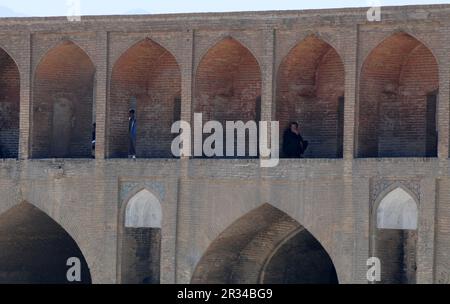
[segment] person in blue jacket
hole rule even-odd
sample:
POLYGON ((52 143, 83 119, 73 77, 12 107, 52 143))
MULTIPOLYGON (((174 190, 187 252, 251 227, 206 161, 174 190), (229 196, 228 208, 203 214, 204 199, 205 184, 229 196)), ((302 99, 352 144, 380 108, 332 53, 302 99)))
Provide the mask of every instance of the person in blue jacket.
POLYGON ((136 145, 137 127, 136 112, 134 109, 130 109, 129 112, 129 158, 136 158, 136 145))

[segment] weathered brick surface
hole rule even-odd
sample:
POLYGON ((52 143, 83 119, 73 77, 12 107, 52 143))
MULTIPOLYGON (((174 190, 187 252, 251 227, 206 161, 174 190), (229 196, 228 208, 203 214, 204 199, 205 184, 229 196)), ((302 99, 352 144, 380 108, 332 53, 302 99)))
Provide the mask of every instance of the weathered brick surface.
POLYGON ((66 264, 68 259, 75 256, 80 258, 81 274, 81 283, 86 284, 92 282, 86 262, 83 258, 82 254, 76 244, 68 234, 55 222, 45 214, 31 204, 24 203, 12 208, 2 215, 0 220, 2 228, 0 235, 0 242, 2 249, 0 256, 0 284, 6 284, 15 283, 19 284, 23 282, 55 284, 67 283, 66 270, 60 266, 66 264))
MULTIPOLYGON (((226 38, 210 49, 209 49, 202 59, 196 73, 193 109, 194 113, 203 113, 203 123, 210 121, 219 121, 224 127, 225 132, 225 121, 242 121, 246 123, 249 121, 260 121, 261 109, 261 75, 260 68, 257 61, 250 51, 237 41, 230 38, 226 38)), ((246 150, 248 152, 248 146, 246 150)))
MULTIPOLYGON (((434 119, 436 111, 435 106, 432 117, 427 117, 427 96, 434 94, 438 91, 439 86, 437 62, 431 52, 422 44, 411 36, 401 33, 388 38, 373 50, 365 62, 361 74, 359 93, 359 146, 358 157, 384 157, 388 156, 419 157, 427 156, 427 151, 430 151, 430 156, 437 156, 437 146, 427 147, 427 119, 434 119)), ((437 128, 435 124, 433 131, 437 128)))
MULTIPOLYGON (((20 81, 20 107, 10 117, 19 134, 16 138, 13 159, 0 160, 0 215, 22 202, 29 202, 49 215, 71 235, 85 256, 95 283, 121 282, 122 252, 117 244, 123 240, 123 209, 133 194, 145 187, 160 198, 163 211, 161 235, 161 283, 189 283, 200 260, 217 237, 241 217, 267 203, 277 208, 306 229, 319 241, 332 260, 340 283, 366 283, 366 261, 373 245, 373 204, 385 189, 400 184, 418 194, 419 228, 417 233, 415 281, 421 283, 449 283, 449 203, 448 186, 450 178, 449 161, 450 5, 382 8, 382 21, 373 23, 366 21, 366 9, 351 9, 275 12, 256 12, 143 16, 86 17, 80 22, 69 22, 64 18, 17 18, 0 20, 0 46, 18 67, 20 81), (300 119, 313 144, 309 157, 324 157, 329 159, 282 160, 276 168, 260 169, 258 160, 169 159, 168 145, 171 136, 164 126, 175 119, 174 100, 181 96, 180 117, 191 122, 194 111, 201 109, 209 119, 257 119, 257 99, 261 95, 260 118, 300 119), (53 92, 72 93, 80 110, 83 123, 75 128, 85 143, 89 143, 92 117, 97 121, 97 159, 32 159, 50 157, 50 118, 53 92), (146 138, 139 151, 141 157, 167 159, 111 159, 126 156, 124 141, 129 97, 140 92, 153 101, 138 105, 141 125, 140 138, 146 138), (425 137, 426 131, 425 96, 438 89, 437 115, 438 145, 432 149, 438 157, 418 158, 426 155, 425 137), (395 110, 400 116, 398 129, 380 118, 378 104, 382 95, 389 96, 386 111, 395 110), (337 97, 345 96, 342 147, 338 139, 337 97), (313 86, 316 94, 302 101, 295 88, 313 86), (289 109, 298 107, 300 115, 293 115, 289 109), (379 156, 384 158, 362 159, 367 156, 379 156), (154 116, 162 123, 155 125, 154 116)), ((251 250, 278 238, 276 234, 262 234, 252 239, 245 253, 252 265, 261 265, 263 259, 251 250)), ((0 90, 0 104, 4 88, 14 87, 12 68, 5 69, 2 56, 0 68, 0 82, 7 80, 8 85, 0 90)), ((67 157, 86 157, 91 155, 75 144, 67 157)), ((238 269, 249 269, 247 263, 238 269)))
POLYGON ((137 157, 146 158, 171 158, 171 143, 174 137, 169 131, 174 122, 180 120, 181 77, 179 68, 175 58, 164 48, 149 40, 144 40, 131 48, 119 58, 113 69, 110 87, 110 99, 108 105, 108 113, 109 121, 108 128, 110 140, 109 157, 127 157, 129 145, 128 124, 129 109, 135 108, 137 121, 137 138, 136 146, 137 157))
POLYGON ((39 64, 34 75, 33 98, 33 121, 32 158, 85 158, 90 157, 93 125, 93 98, 95 67, 85 52, 72 42, 67 41, 49 51, 39 64))
POLYGON ((20 76, 18 68, 16 64, 9 54, 2 50, 0 50, 0 156, 3 158, 18 158, 19 132, 20 95, 20 76))
POLYGON ((339 116, 339 98, 344 96, 344 87, 345 79, 344 66, 338 53, 324 41, 314 37, 308 37, 296 46, 287 56, 280 67, 277 86, 277 120, 281 122, 280 139, 287 125, 293 121, 298 121, 300 125, 304 139, 309 141, 311 145, 305 156, 310 157, 335 158, 342 157, 342 138, 339 126, 343 126, 343 116, 339 116))
POLYGON ((161 232, 159 229, 143 228, 126 228, 123 241, 121 245, 122 265, 122 272, 121 283, 126 284, 140 284, 144 283, 151 284, 160 284, 160 256, 161 232))

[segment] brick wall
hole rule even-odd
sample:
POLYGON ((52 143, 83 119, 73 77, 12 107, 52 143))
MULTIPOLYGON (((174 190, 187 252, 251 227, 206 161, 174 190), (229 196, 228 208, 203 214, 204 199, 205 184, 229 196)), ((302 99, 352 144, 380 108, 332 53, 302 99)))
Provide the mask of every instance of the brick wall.
POLYGON ((316 283, 337 283, 336 271, 327 253, 308 231, 297 222, 281 211, 269 205, 265 204, 242 217, 225 230, 210 246, 198 264, 192 278, 192 283, 239 284, 258 284, 262 282, 267 283, 277 284, 316 283))
POLYGON ((161 240, 161 229, 143 228, 125 228, 121 254, 122 256, 122 262, 121 283, 126 284, 160 284, 160 270, 161 240))
POLYGON ((171 132, 171 127, 174 122, 180 120, 181 77, 180 70, 175 58, 165 49, 151 40, 144 40, 131 48, 123 54, 115 65, 112 74, 110 89, 110 98, 108 106, 109 129, 109 157, 116 158, 127 157, 129 147, 128 120, 130 108, 136 108, 137 126, 137 135, 136 150, 138 158, 172 158, 171 145, 174 136, 171 132))
POLYGON ((0 283, 5 284, 9 284, 13 283, 18 284, 32 283, 63 284, 68 283, 66 275, 70 267, 66 265, 69 258, 75 257, 80 260, 80 271, 82 283, 91 284, 91 277, 84 257, 77 245, 66 231, 60 227, 57 223, 37 208, 27 203, 23 203, 0 216, 0 245, 2 249, 0 252, 0 283))
POLYGON ((72 42, 66 41, 49 51, 41 61, 34 75, 33 94, 33 123, 32 158, 86 158, 91 156, 91 143, 93 124, 93 97, 95 68, 90 59, 85 52, 72 42))
POLYGON ((277 85, 277 118, 280 122, 280 139, 290 122, 295 121, 299 122, 302 135, 311 144, 304 156, 310 158, 334 158, 342 156, 342 142, 343 138, 339 136, 340 121, 344 118, 339 116, 339 98, 344 96, 344 88, 345 76, 343 64, 338 54, 329 44, 315 37, 310 36, 293 48, 280 66, 277 85))
POLYGON ((283 244, 275 253, 267 263, 263 284, 310 284, 313 282, 316 284, 339 284, 334 266, 331 260, 326 252, 320 244, 307 230, 303 230, 295 235, 288 241, 283 244))
MULTIPOLYGON (((449 241, 448 151, 450 62, 449 5, 383 8, 383 21, 378 23, 366 22, 366 9, 353 9, 285 12, 258 12, 140 16, 108 16, 86 17, 80 22, 69 22, 64 18, 0 19, 2 46, 17 63, 21 74, 20 99, 20 160, 0 160, 0 213, 22 201, 29 201, 51 216, 75 239, 89 264, 94 282, 111 283, 121 281, 118 246, 120 193, 123 182, 131 182, 141 186, 143 181, 158 181, 165 192, 161 249, 161 283, 189 282, 199 261, 215 239, 238 219, 267 201, 280 209, 311 232, 327 251, 333 261, 341 283, 365 283, 370 239, 369 203, 372 191, 378 187, 370 182, 376 178, 388 183, 401 180, 416 189, 421 198, 417 248, 417 282, 450 282, 448 245, 449 241), (312 33, 331 44, 341 56, 345 69, 345 159, 305 160, 281 160, 279 167, 262 170, 257 160, 137 160, 29 160, 29 150, 37 137, 28 140, 29 130, 42 128, 38 125, 49 117, 33 118, 35 102, 48 100, 45 94, 38 100, 34 71, 41 60, 57 62, 44 54, 59 42, 70 39, 82 47, 101 71, 96 92, 98 134, 108 134, 113 125, 104 123, 113 116, 106 109, 106 103, 111 101, 112 86, 107 86, 117 59, 132 45, 146 37, 153 38, 177 58, 182 82, 182 107, 185 118, 189 118, 197 103, 199 87, 195 78, 202 74, 206 80, 214 69, 221 72, 220 63, 238 65, 236 57, 248 58, 231 47, 217 60, 207 60, 216 48, 209 48, 224 37, 232 36, 241 42, 254 57, 252 67, 259 61, 261 72, 244 64, 245 70, 238 75, 260 75, 264 93, 254 91, 248 104, 231 98, 232 119, 244 119, 243 114, 252 112, 254 98, 262 94, 264 118, 275 118, 275 97, 271 95, 277 81, 273 73, 292 47, 312 33), (390 131, 385 128, 381 140, 370 131, 380 129, 375 120, 378 106, 370 101, 380 100, 377 92, 392 92, 391 88, 383 89, 381 79, 399 83, 398 95, 406 98, 381 98, 387 104, 382 110, 389 112, 389 106, 414 101, 407 108, 425 116, 422 100, 429 90, 434 90, 435 69, 428 51, 412 39, 400 38, 399 30, 408 33, 421 41, 434 54, 439 65, 439 159, 391 159, 387 144, 380 145, 386 159, 353 159, 353 145, 359 143, 361 155, 377 156, 380 142, 389 142, 390 131), (360 108, 356 102, 364 103, 363 94, 376 93, 360 108), (372 68, 363 68, 369 55, 373 62, 372 68), (421 71, 420 85, 412 70, 421 71), (390 36, 397 38, 386 40, 386 47, 376 47, 390 36), (365 74, 374 78, 360 83, 365 74), (401 58, 402 68, 395 66, 401 58), (370 56, 373 50, 381 56, 370 56), (203 60, 215 63, 205 65, 203 60), (354 113, 360 121, 354 122, 354 113)), ((423 118, 408 116, 399 138, 408 142, 412 135, 423 139, 423 118), (413 133, 402 132, 409 128, 413 133)), ((218 76, 228 73, 219 73, 207 83, 222 83, 215 90, 220 91, 226 81, 218 76)), ((120 152, 111 158, 126 155, 125 143, 110 146, 120 152)), ((412 142, 407 149, 424 153, 424 144, 412 142)), ((52 89, 65 82, 65 74, 50 82, 52 89)), ((127 121, 128 104, 120 112, 120 124, 127 121)), ((100 140, 98 150, 101 159, 105 149, 100 140)), ((336 69, 324 65, 325 75, 336 69)), ((74 83, 60 90, 72 91, 74 83)), ((64 62, 74 56, 58 56, 64 62)), ((232 43, 218 44, 217 49, 232 43)), ((205 108, 215 103, 206 101, 205 108)))
MULTIPOLYGON (((203 113, 203 122, 212 121, 218 121, 223 124, 225 133, 225 121, 242 121, 246 123, 249 121, 259 121, 260 113, 261 80, 261 75, 260 68, 257 61, 250 51, 237 41, 231 38, 226 38, 216 45, 212 47, 202 59, 196 71, 194 100, 193 105, 194 113, 203 113)), ((248 156, 248 145, 246 149, 248 156)))
MULTIPOLYGON (((427 95, 436 92, 439 86, 437 62, 431 52, 417 40, 409 35, 402 33, 391 36, 374 49, 364 63, 360 82, 359 115, 359 146, 358 157, 426 157, 427 129, 427 95)), ((432 157, 437 155, 436 145, 433 149, 432 157)))
POLYGON ((14 61, 5 51, 0 48, 0 158, 18 158, 19 134, 19 122, 20 100, 20 77, 18 67, 14 61))
POLYGON ((377 229, 376 234, 376 251, 375 255, 381 260, 381 284, 412 284, 416 283, 416 279, 417 263, 416 259, 417 245, 417 232, 413 231, 395 230, 377 229))

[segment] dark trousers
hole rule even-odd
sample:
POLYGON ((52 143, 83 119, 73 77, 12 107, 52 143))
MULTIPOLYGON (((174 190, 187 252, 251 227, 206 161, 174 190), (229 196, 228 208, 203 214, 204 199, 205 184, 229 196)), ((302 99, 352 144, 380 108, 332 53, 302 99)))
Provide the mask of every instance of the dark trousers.
POLYGON ((131 136, 129 139, 129 155, 135 156, 136 154, 136 139, 133 139, 131 136))

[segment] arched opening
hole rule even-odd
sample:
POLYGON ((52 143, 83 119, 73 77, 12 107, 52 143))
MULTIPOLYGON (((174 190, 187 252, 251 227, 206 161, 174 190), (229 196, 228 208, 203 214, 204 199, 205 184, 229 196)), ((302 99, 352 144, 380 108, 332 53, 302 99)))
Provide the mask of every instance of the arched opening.
POLYGON ((338 278, 332 261, 328 254, 320 244, 303 226, 283 212, 266 203, 236 221, 221 234, 217 238, 210 246, 197 265, 192 278, 191 282, 195 284, 257 284, 261 283, 280 284, 306 284, 310 283, 325 284, 338 284, 338 278))
MULTIPOLYGON (((253 152, 257 151, 258 137, 258 124, 260 120, 261 110, 261 73, 259 65, 256 59, 248 49, 235 39, 231 38, 225 38, 210 49, 203 57, 198 67, 195 80, 194 101, 193 109, 195 113, 202 113, 203 124, 209 121, 217 121, 221 123, 228 139, 235 135, 234 146, 227 151, 225 141, 222 155, 215 155, 219 157, 256 157, 255 153, 250 153, 250 147, 253 152), (240 142, 236 140, 236 128, 232 134, 226 131, 226 121, 234 122, 241 121, 245 123, 256 122, 244 131, 245 135, 240 142), (250 138, 250 134, 257 135, 250 138), (238 154, 239 150, 243 152, 238 154)), ((210 135, 205 134, 204 139, 210 135)))
POLYGON ((144 189, 132 197, 126 205, 124 223, 121 245, 122 249, 121 262, 121 282, 124 284, 160 284, 160 267, 162 214, 161 205, 158 199, 150 192, 144 189))
POLYGON ((19 136, 19 123, 20 101, 20 75, 19 70, 14 60, 9 55, 7 52, 0 48, 0 158, 18 158, 19 136))
POLYGON ((51 218, 37 208, 27 203, 23 203, 0 215, 0 283, 13 284, 72 284, 76 283, 91 284, 90 272, 84 256, 75 242, 67 232, 51 218), (79 273, 71 271, 72 263, 67 264, 70 258, 76 258, 80 263, 79 273), (69 282, 67 272, 71 273, 69 277, 77 279, 78 274, 81 281, 69 282))
POLYGON ((171 145, 174 136, 171 132, 171 127, 174 122, 180 120, 181 112, 181 73, 175 57, 163 47, 149 39, 145 39, 127 50, 119 59, 114 66, 110 82, 110 93, 108 105, 108 130, 109 150, 108 154, 110 158, 125 158, 133 155, 139 158, 172 158, 171 145), (132 139, 130 135, 130 128, 129 113, 130 109, 135 110, 136 124, 136 136, 132 139))
POLYGON ((72 41, 64 41, 56 47, 50 50, 40 62, 35 72, 33 90, 33 117, 32 158, 92 158, 92 138, 94 122, 94 89, 95 67, 86 53, 72 41))
POLYGON ((386 39, 373 50, 365 61, 361 72, 359 96, 358 143, 357 157, 436 157, 438 140, 436 112, 439 83, 439 74, 437 61, 430 50, 423 44, 413 37, 405 33, 397 33, 386 39))
POLYGON ((403 189, 399 187, 390 192, 381 200, 376 211, 376 225, 374 239, 374 256, 379 258, 381 262, 381 283, 388 284, 402 284, 406 283, 411 284, 416 282, 416 257, 417 235, 418 210, 416 202, 412 196, 403 189))
MULTIPOLYGON (((345 76, 344 65, 339 55, 331 45, 314 36, 309 36, 294 47, 285 58, 279 68, 277 83, 277 118, 280 123, 280 138, 283 144, 283 133, 291 122, 298 122, 303 139, 308 141, 309 145, 304 154, 308 158, 341 158, 343 153, 344 107, 344 96, 345 76)), ((284 151, 283 156, 287 157, 288 153, 284 151)))

